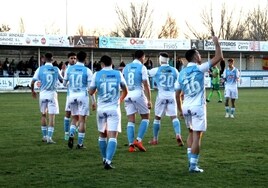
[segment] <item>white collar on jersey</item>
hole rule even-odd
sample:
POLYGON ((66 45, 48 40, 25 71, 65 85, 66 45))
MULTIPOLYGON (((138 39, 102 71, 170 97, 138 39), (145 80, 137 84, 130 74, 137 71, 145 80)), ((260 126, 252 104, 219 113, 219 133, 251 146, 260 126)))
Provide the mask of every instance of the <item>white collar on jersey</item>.
POLYGON ((48 65, 52 66, 54 65, 50 62, 46 62, 45 65, 48 65))
POLYGON ((187 62, 187 68, 189 66, 193 66, 197 65, 197 64, 193 62, 189 62, 188 64, 187 62))
POLYGON ((137 63, 142 64, 138 59, 134 59, 133 62, 133 63, 137 63))
POLYGON ((104 67, 101 69, 106 70, 113 70, 112 67, 113 66, 108 66, 110 67, 104 67))
POLYGON ((80 62, 76 62, 75 66, 76 65, 84 66, 84 63, 80 62))

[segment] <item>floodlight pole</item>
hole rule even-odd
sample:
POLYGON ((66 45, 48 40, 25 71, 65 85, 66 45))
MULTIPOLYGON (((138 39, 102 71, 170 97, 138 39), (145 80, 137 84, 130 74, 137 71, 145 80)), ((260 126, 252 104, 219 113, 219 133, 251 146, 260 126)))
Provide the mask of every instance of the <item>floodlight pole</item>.
POLYGON ((65 0, 66 5, 65 3, 66 12, 65 10, 66 16, 66 20, 64 21, 66 21, 65 25, 66 29, 65 27, 66 35, 68 35, 68 0, 65 0))

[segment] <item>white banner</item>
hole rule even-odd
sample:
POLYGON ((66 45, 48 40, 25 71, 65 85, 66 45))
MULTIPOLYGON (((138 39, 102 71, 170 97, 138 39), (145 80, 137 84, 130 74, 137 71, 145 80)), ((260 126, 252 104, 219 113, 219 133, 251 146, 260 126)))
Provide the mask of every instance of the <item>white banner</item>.
MULTIPOLYGON (((220 45, 223 51, 236 51, 237 49, 237 41, 230 41, 223 40, 219 41, 220 43, 220 45)), ((204 40, 204 50, 215 50, 215 46, 213 41, 211 40, 204 40)))
POLYGON ((32 34, 27 34, 21 33, 23 34, 8 33, 4 33, 0 32, 0 45, 8 45, 12 46, 13 45, 32 46, 41 46, 62 47, 72 47, 73 45, 69 39, 71 38, 66 35, 52 35, 32 34))
POLYGON ((164 50, 186 50, 190 49, 190 40, 169 39, 153 39, 135 38, 131 38, 111 37, 99 37, 99 48, 103 48, 124 49, 143 49, 164 50))
POLYGON ((14 78, 12 78, 0 77, 0 90, 13 90, 14 88, 14 78))
POLYGON ((266 41, 260 41, 259 44, 260 42, 260 47, 259 51, 266 51, 267 53, 268 49, 268 42, 266 41))

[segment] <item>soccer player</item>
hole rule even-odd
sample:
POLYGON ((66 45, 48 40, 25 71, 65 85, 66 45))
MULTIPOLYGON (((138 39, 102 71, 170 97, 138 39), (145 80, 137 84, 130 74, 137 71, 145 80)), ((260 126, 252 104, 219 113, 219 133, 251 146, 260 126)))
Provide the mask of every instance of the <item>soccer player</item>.
POLYGON ((147 69, 143 64, 145 60, 145 53, 141 50, 137 50, 134 55, 135 59, 131 63, 127 64, 123 70, 123 74, 125 78, 129 92, 125 99, 125 107, 126 113, 128 117, 127 131, 127 135, 129 144, 129 152, 133 152, 136 151, 134 145, 141 151, 145 152, 146 148, 143 146, 142 141, 149 124, 149 120, 150 110, 152 105, 151 100, 151 94, 147 69), (141 120, 136 139, 135 139, 135 117, 136 113, 139 113, 141 117, 141 120))
POLYGON ((222 96, 220 90, 220 71, 217 66, 218 65, 213 65, 215 66, 211 67, 210 72, 212 76, 212 80, 211 82, 212 86, 209 94, 207 99, 205 100, 208 102, 210 102, 211 97, 213 96, 213 92, 216 91, 218 95, 218 100, 219 98, 218 102, 221 103, 222 103, 222 96))
POLYGON ((49 144, 53 144, 55 143, 52 138, 53 137, 55 122, 55 115, 60 113, 59 112, 58 97, 56 89, 58 79, 61 83, 63 79, 60 73, 60 72, 59 68, 52 65, 53 57, 52 53, 46 53, 45 56, 45 65, 42 66, 37 68, 32 79, 31 84, 31 89, 32 97, 37 99, 37 95, 34 89, 34 85, 36 81, 39 81, 40 83, 39 105, 41 113, 41 128, 43 137, 41 141, 46 142, 49 144), (48 115, 48 125, 47 122, 47 113, 48 115))
POLYGON ((161 52, 159 55, 159 59, 160 67, 154 68, 148 71, 150 77, 154 77, 154 81, 156 82, 158 92, 155 104, 155 117, 153 125, 153 139, 148 144, 154 145, 158 144, 158 138, 161 122, 161 118, 164 114, 171 118, 177 141, 179 146, 183 146, 184 144, 181 137, 181 131, 180 122, 177 116, 177 105, 175 93, 176 82, 178 81, 179 73, 176 68, 172 67, 168 64, 169 59, 169 55, 165 52, 161 52))
POLYGON ((179 100, 179 105, 182 105, 182 110, 186 125, 189 130, 187 141, 187 151, 189 163, 189 172, 195 172, 199 173, 204 171, 200 167, 199 169, 198 164, 200 149, 202 134, 206 131, 207 127, 206 106, 204 78, 204 73, 208 71, 210 67, 215 65, 223 59, 222 51, 217 37, 213 36, 212 39, 215 45, 215 55, 212 59, 207 62, 201 64, 201 56, 196 49, 191 49, 186 52, 185 56, 188 62, 187 66, 180 72, 179 79, 179 87, 183 96, 183 101, 179 100))
MULTIPOLYGON (((68 82, 69 92, 68 104, 70 107, 72 118, 70 129, 68 144, 68 147, 72 149, 74 144, 74 140, 77 121, 79 125, 78 138, 78 143, 76 147, 78 149, 85 149, 85 146, 83 144, 85 136, 86 124, 86 118, 89 114, 89 95, 88 90, 92 77, 92 72, 89 68, 85 66, 85 63, 87 55, 84 51, 80 51, 77 55, 77 63, 74 65, 69 67, 64 77, 64 81, 63 83, 66 87, 68 82)), ((93 111, 95 108, 95 100, 93 94, 92 99, 92 105, 93 111)))
MULTIPOLYGON (((64 133, 65 131, 64 138, 65 140, 69 140, 69 136, 70 122, 71 113, 70 108, 70 104, 68 103, 69 93, 69 88, 67 85, 67 91, 66 102, 65 109, 64 126, 64 133)), ((68 67, 69 67, 75 64, 76 62, 76 53, 72 52, 68 53, 68 63, 67 68, 61 70, 61 73, 63 77, 64 77, 66 70, 67 72, 68 67)))
POLYGON ((228 65, 227 69, 224 70, 223 75, 223 79, 225 82, 225 92, 224 90, 225 98, 225 110, 226 112, 225 117, 227 118, 229 117, 234 118, 235 108, 235 100, 238 99, 238 82, 240 77, 238 69, 234 66, 234 59, 228 59, 228 65), (229 100, 231 100, 231 108, 229 108, 229 100))
POLYGON ((125 80, 121 72, 116 70, 112 70, 112 58, 106 55, 101 57, 100 61, 102 64, 103 69, 95 73, 94 73, 90 87, 89 93, 92 95, 97 91, 98 95, 97 100, 97 122, 99 134, 99 139, 98 141, 100 150, 102 157, 104 168, 108 170, 114 168, 111 164, 113 158, 117 147, 117 139, 118 135, 121 131, 121 113, 120 104, 126 96, 128 92, 125 80), (120 87, 122 89, 122 93, 120 96, 120 87))

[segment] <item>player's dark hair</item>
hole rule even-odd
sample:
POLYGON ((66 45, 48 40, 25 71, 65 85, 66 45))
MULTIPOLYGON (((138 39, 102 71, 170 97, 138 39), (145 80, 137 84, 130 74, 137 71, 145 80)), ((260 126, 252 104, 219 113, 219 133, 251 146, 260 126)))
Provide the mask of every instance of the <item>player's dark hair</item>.
POLYGON ((72 56, 76 56, 76 53, 72 52, 71 52, 69 53, 68 54, 68 58, 72 56))
POLYGON ((53 57, 52 53, 49 53, 49 52, 45 54, 45 57, 47 62, 51 62, 52 61, 52 57, 53 57))
POLYGON ((188 62, 192 62, 195 54, 196 54, 197 50, 196 52, 196 49, 192 49, 188 50, 185 54, 185 57, 188 62))
POLYGON ((228 59, 228 62, 234 62, 234 60, 235 59, 232 58, 228 59))
POLYGON ((169 57, 168 53, 166 52, 160 52, 159 55, 160 56, 167 58, 169 57))
POLYGON ((110 56, 104 55, 103 55, 100 60, 100 62, 101 62, 106 66, 111 66, 112 64, 112 58, 110 56))
POLYGON ((87 56, 86 52, 82 51, 81 51, 77 53, 77 58, 79 62, 84 62, 87 56))
POLYGON ((139 59, 145 55, 143 54, 145 54, 143 50, 137 50, 134 55, 135 58, 138 59, 139 59))

